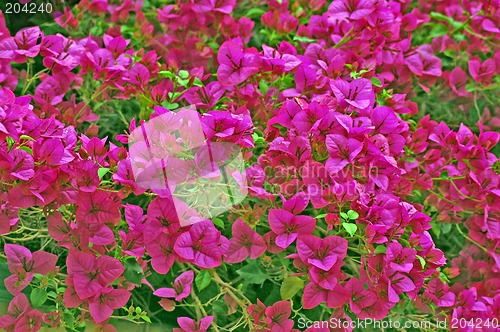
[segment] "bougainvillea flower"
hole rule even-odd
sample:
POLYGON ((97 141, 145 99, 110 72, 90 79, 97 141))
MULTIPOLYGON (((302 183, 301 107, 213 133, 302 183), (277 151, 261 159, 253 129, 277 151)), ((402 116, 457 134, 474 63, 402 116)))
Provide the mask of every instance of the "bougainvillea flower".
POLYGON ((298 236, 300 234, 310 235, 314 230, 316 225, 316 221, 313 217, 302 215, 297 216, 285 210, 277 209, 271 209, 269 212, 269 224, 273 232, 277 235, 276 240, 276 245, 282 248, 287 248, 298 236))
POLYGON ((371 81, 367 79, 362 78, 354 80, 350 82, 343 81, 345 80, 338 78, 336 80, 332 80, 330 84, 332 90, 335 96, 339 100, 341 107, 348 107, 348 105, 361 110, 371 107, 373 105, 375 98, 371 81))
POLYGON ((176 238, 177 237, 170 235, 162 233, 158 235, 154 241, 148 241, 145 243, 147 252, 151 258, 151 264, 153 268, 157 273, 164 274, 168 273, 170 269, 174 263, 179 257, 174 250, 174 246, 176 238))
POLYGON ((462 97, 466 97, 471 94, 466 91, 467 75, 465 71, 461 68, 460 67, 456 67, 450 72, 448 80, 449 80, 449 84, 451 88, 457 95, 462 97))
POLYGON ((402 273, 397 273, 389 278, 388 289, 388 299, 392 302, 399 302, 399 294, 413 291, 415 289, 415 285, 411 279, 406 275, 402 273))
POLYGON ((371 120, 376 132, 379 132, 383 134, 389 134, 394 132, 399 123, 398 118, 395 113, 390 107, 380 106, 373 109, 371 113, 371 120))
POLYGON ((390 268, 395 271, 404 272, 410 272, 413 267, 414 262, 416 258, 416 251, 411 248, 404 248, 400 243, 396 242, 392 242, 387 246, 386 253, 386 261, 390 268))
POLYGON ((223 86, 233 86, 243 82, 249 77, 255 74, 259 71, 259 63, 260 59, 257 55, 243 51, 243 45, 240 38, 238 38, 224 42, 221 46, 217 58, 220 64, 217 73, 219 81, 223 86))
POLYGON ((156 290, 153 294, 160 297, 167 298, 173 298, 177 301, 180 301, 185 298, 188 297, 191 291, 191 286, 193 282, 194 278, 194 271, 186 271, 180 275, 176 278, 173 284, 173 288, 160 288, 156 290))
POLYGON ((330 157, 325 164, 326 169, 332 174, 335 174, 341 171, 347 164, 352 163, 354 160, 363 149, 363 143, 354 138, 346 138, 345 136, 337 134, 328 134, 326 140, 326 144, 330 157))
POLYGON ((426 75, 429 76, 441 76, 442 72, 442 62, 437 56, 433 55, 429 48, 421 46, 416 53, 405 58, 405 63, 408 67, 415 75, 420 76, 426 75))
POLYGON ((343 264, 344 263, 339 261, 331 268, 327 272, 323 269, 318 268, 314 266, 309 270, 309 276, 312 281, 316 283, 323 288, 329 290, 334 290, 338 283, 338 278, 341 277, 340 269, 343 264))
POLYGON ((276 50, 266 45, 262 45, 264 57, 262 58, 267 60, 273 67, 273 72, 280 73, 287 72, 291 71, 300 65, 301 61, 294 55, 286 53, 281 54, 276 50))
POLYGON ((263 237, 248 226, 242 219, 238 218, 232 225, 232 232, 233 238, 230 239, 229 249, 227 250, 225 261, 232 263, 238 263, 244 261, 249 255, 251 259, 255 259, 261 256, 266 251, 267 247, 263 237))
POLYGON ((222 263, 222 257, 228 249, 229 242, 215 227, 211 221, 207 220, 192 225, 188 231, 180 235, 175 242, 174 249, 177 254, 183 258, 191 261, 197 265, 204 268, 212 268, 218 266, 222 263))
POLYGON ((28 299, 25 294, 21 293, 17 295, 10 301, 7 312, 6 314, 0 317, 0 328, 2 328, 6 331, 15 331, 14 328, 19 317, 31 309, 28 299))
POLYGON ((107 192, 98 190, 92 193, 80 192, 78 199, 78 205, 76 211, 76 217, 78 221, 94 224, 109 223, 115 224, 118 223, 121 217, 119 209, 120 205, 115 196, 107 192))
POLYGON ((469 68, 469 72, 473 79, 478 82, 488 82, 495 73, 496 69, 496 65, 494 59, 488 59, 483 62, 476 60, 471 60, 468 62, 469 68))
POLYGON ((198 322, 190 318, 186 317, 180 317, 176 320, 181 328, 175 328, 174 327, 173 332, 206 332, 211 324, 212 324, 214 317, 215 316, 207 316, 203 318, 198 322))
POLYGON ((38 41, 42 33, 39 27, 33 27, 29 28, 23 29, 16 33, 15 37, 10 37, 0 40, 0 59, 11 59, 16 62, 20 63, 24 63, 27 58, 33 58, 38 55, 40 48, 38 41))
POLYGON ((106 287, 99 290, 93 297, 89 299, 89 310, 90 314, 97 324, 105 321, 109 319, 115 309, 123 308, 128 301, 131 295, 130 292, 124 289, 115 289, 112 287, 106 287))
POLYGON ((161 233, 170 234, 175 234, 180 228, 179 220, 175 206, 171 198, 167 198, 155 197, 148 206, 147 217, 144 227, 144 238, 145 242, 150 242, 155 240, 161 233))
POLYGON ((329 236, 322 239, 312 235, 300 235, 297 240, 297 251, 299 256, 302 261, 325 271, 330 270, 338 261, 342 261, 346 254, 348 245, 347 240, 337 236, 329 236))
POLYGON ((43 320, 43 316, 41 312, 37 310, 33 309, 26 312, 21 316, 20 316, 15 325, 14 331, 20 331, 35 332, 41 330, 43 320))
POLYGON ((45 275, 56 269, 57 256, 40 250, 32 253, 26 248, 22 246, 14 244, 5 244, 4 249, 7 259, 9 271, 14 274, 4 280, 6 288, 14 295, 19 294, 29 283, 32 279, 34 274, 43 274, 45 275))
POLYGON ((350 279, 346 285, 346 289, 352 293, 352 297, 350 301, 350 307, 353 312, 359 314, 362 309, 371 305, 375 303, 377 298, 375 293, 369 289, 365 289, 363 282, 357 279, 353 278, 354 279, 350 279))
POLYGON ((293 328, 294 322, 289 318, 291 314, 291 309, 290 302, 286 301, 278 301, 271 306, 267 307, 265 311, 266 318, 265 320, 267 324, 270 331, 275 332, 289 331, 293 328))
POLYGON ((59 166, 70 162, 75 158, 64 146, 60 139, 48 139, 39 145, 35 145, 34 154, 35 152, 35 157, 41 161, 45 161, 46 164, 50 166, 59 166))
POLYGON ((348 19, 354 20, 358 20, 364 18, 370 14, 375 10, 375 1, 371 0, 358 0, 354 1, 342 0, 335 0, 329 5, 327 12, 328 16, 328 20, 333 23, 338 20, 340 21, 348 19))
POLYGON ((198 13, 204 13, 212 11, 221 12, 219 13, 227 14, 231 13, 236 4, 236 0, 191 0, 192 4, 191 9, 198 13))
POLYGON ((118 260, 108 256, 101 256, 96 258, 95 256, 89 253, 73 250, 68 256, 67 261, 68 275, 72 277, 74 281, 74 287, 77 294, 81 299, 86 299, 95 295, 109 284, 117 279, 124 271, 124 267, 118 260))
POLYGON ((449 290, 449 286, 445 284, 439 279, 432 279, 429 283, 427 288, 424 293, 425 296, 427 296, 433 300, 435 304, 439 307, 449 307, 454 305, 456 300, 456 296, 453 292, 449 290))
POLYGON ((309 309, 313 308, 317 306, 323 302, 325 302, 329 308, 337 308, 341 307, 348 301, 350 296, 349 292, 344 289, 339 283, 331 291, 322 287, 314 282, 309 282, 304 289, 304 293, 302 298, 304 309, 309 309))

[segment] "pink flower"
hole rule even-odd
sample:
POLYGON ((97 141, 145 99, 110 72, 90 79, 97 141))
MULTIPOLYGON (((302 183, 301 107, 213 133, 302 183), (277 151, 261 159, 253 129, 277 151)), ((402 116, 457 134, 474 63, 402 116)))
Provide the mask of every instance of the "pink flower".
POLYGON ((278 301, 271 306, 267 307, 265 311, 266 318, 265 320, 268 326, 269 331, 274 332, 290 332, 293 328, 294 324, 293 320, 289 319, 291 313, 291 309, 290 302, 286 301, 278 301))
POLYGON ((300 234, 310 235, 314 231, 316 224, 316 220, 309 216, 297 216, 285 210, 277 209, 271 209, 269 212, 269 223, 272 231, 277 234, 276 241, 276 245, 282 248, 287 248, 298 236, 300 234))
POLYGON ((386 255, 386 261, 388 265, 392 270, 400 272, 410 272, 413 267, 414 262, 416 257, 416 251, 411 248, 404 248, 400 243, 396 242, 392 242, 387 246, 386 255))
POLYGON ((475 81, 483 83, 487 83, 492 78, 495 73, 496 69, 496 65, 494 59, 488 59, 483 62, 476 60, 471 60, 468 62, 469 66, 469 72, 472 77, 475 81))
POLYGON ((249 255, 251 259, 255 259, 259 257, 266 251, 267 247, 263 237, 249 227, 242 219, 238 218, 232 225, 232 232, 233 236, 230 240, 229 248, 226 255, 225 261, 231 263, 238 263, 244 261, 249 255))
POLYGON ((407 65, 411 72, 418 76, 422 76, 425 75, 430 76, 434 76, 438 77, 442 75, 442 64, 440 59, 432 54, 428 49, 424 47, 420 47, 415 54, 409 56, 405 58, 405 64, 407 65))
POLYGON ((328 308, 339 308, 343 306, 348 300, 349 302, 350 293, 339 284, 338 284, 331 290, 326 289, 322 287, 314 282, 309 282, 306 286, 304 290, 303 299, 302 297, 304 309, 310 309, 314 308, 323 302, 326 302, 328 308))
POLYGON ((329 270, 338 262, 343 260, 347 252, 348 245, 347 240, 337 236, 329 236, 323 239, 317 237, 312 235, 299 235, 297 242, 297 251, 299 256, 302 261, 325 271, 329 270))
POLYGON ((258 56, 255 54, 243 51, 243 45, 240 38, 236 38, 225 42, 221 46, 217 58, 220 64, 217 73, 219 82, 223 86, 233 86, 243 82, 249 77, 255 74, 259 71, 259 64, 260 60, 258 56))
POLYGON ((185 298, 188 297, 191 291, 191 286, 194 279, 194 271, 186 271, 180 275, 176 278, 173 284, 173 288, 160 288, 155 291, 154 295, 165 298, 175 298, 176 301, 180 301, 185 298))
POLYGON ((6 288, 14 295, 18 294, 31 282, 34 274, 43 274, 45 275, 56 269, 57 256, 40 250, 32 253, 26 248, 22 246, 14 244, 5 244, 4 249, 7 259, 9 271, 14 274, 4 280, 6 288))
POLYGON ((225 14, 230 14, 233 10, 236 4, 236 0, 191 0, 192 6, 193 11, 200 13, 204 13, 213 11, 225 14))
POLYGON ((427 288, 423 294, 428 297, 439 307, 450 307, 454 305, 456 300, 456 296, 453 292, 449 291, 449 286, 445 284, 439 279, 432 279, 428 284, 427 288))
POLYGON ((123 265, 117 260, 108 256, 101 256, 96 258, 94 255, 80 251, 72 250, 68 256, 67 261, 68 275, 74 279, 74 287, 77 295, 82 299, 87 299, 95 295, 108 285, 117 279, 124 271, 123 265))
POLYGON ((115 309, 121 308, 126 305, 131 295, 129 291, 122 289, 115 289, 112 287, 106 287, 99 290, 93 297, 89 299, 89 310, 90 314, 97 324, 105 321, 109 319, 115 309))
POLYGON ((190 261, 203 268, 212 268, 218 266, 222 263, 222 257, 228 249, 229 242, 215 227, 212 222, 207 220, 192 225, 187 232, 180 235, 175 242, 174 249, 179 256, 190 261))
POLYGON ((332 80, 330 84, 332 90, 335 96, 339 101, 342 108, 346 108, 350 106, 362 110, 373 106, 375 99, 371 81, 370 80, 362 78, 354 80, 349 83, 339 78, 334 81, 332 80))
POLYGON ((176 236, 164 234, 160 234, 154 241, 145 243, 147 253, 151 256, 151 264, 153 268, 157 273, 164 274, 168 273, 170 269, 173 265, 176 260, 179 259, 179 255, 174 251, 174 245, 177 238, 177 234, 176 236))
POLYGON ((348 19, 355 20, 359 20, 367 16, 375 10, 375 2, 372 0, 358 0, 354 1, 342 0, 334 0, 330 5, 327 12, 328 16, 328 20, 334 24, 336 20, 340 21, 348 19))
POLYGON ((22 63, 26 62, 26 58, 33 58, 37 56, 40 50, 40 44, 38 44, 39 37, 43 35, 39 27, 31 27, 18 31, 14 37, 10 37, 0 40, 0 59, 10 59, 15 62, 22 63))
POLYGON ((76 219, 81 222, 90 223, 88 224, 118 223, 121 217, 119 209, 120 204, 112 194, 99 190, 91 193, 80 192, 78 196, 78 203, 76 211, 76 219))
POLYGON ((462 97, 466 97, 470 95, 466 90, 467 76, 465 72, 462 68, 458 67, 455 67, 451 72, 449 76, 449 84, 451 88, 457 95, 462 97))
POLYGON ((337 134, 328 134, 326 140, 326 145, 330 156, 325 164, 326 169, 332 174, 335 174, 341 171, 345 166, 349 164, 353 164, 354 160, 363 149, 363 143, 354 138, 346 138, 345 136, 337 134))
POLYGON ((180 317, 177 319, 178 325, 179 323, 180 328, 175 328, 174 327, 173 332, 206 332, 211 324, 212 324, 214 317, 215 316, 207 316, 203 318, 198 322, 190 318, 186 317, 180 317))

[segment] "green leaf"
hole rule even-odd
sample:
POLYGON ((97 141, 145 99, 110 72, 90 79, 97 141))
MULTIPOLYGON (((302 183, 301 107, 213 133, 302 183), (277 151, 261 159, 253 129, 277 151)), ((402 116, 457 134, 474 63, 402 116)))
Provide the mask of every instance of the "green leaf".
POLYGON ((433 232, 435 236, 439 238, 441 233, 441 229, 437 223, 433 222, 430 223, 432 227, 431 231, 433 232))
POLYGON ((439 24, 435 24, 431 31, 429 35, 429 37, 433 38, 445 35, 448 33, 448 27, 445 25, 441 23, 437 23, 439 24))
POLYGON ((212 305, 212 309, 216 314, 223 315, 227 315, 228 311, 228 307, 224 301, 219 299, 219 300, 214 301, 214 302, 212 305))
POLYGON ((386 253, 386 249, 387 249, 386 247, 382 245, 378 245, 375 249, 375 254, 386 253))
POLYGON ((466 36, 464 34, 460 33, 454 33, 452 37, 458 42, 462 41, 466 39, 466 36))
POLYGON ((178 76, 182 79, 187 79, 189 76, 189 72, 185 70, 180 70, 178 74, 178 76))
POLYGON ((134 284, 140 285, 142 281, 143 277, 143 271, 141 267, 138 262, 134 259, 127 259, 124 263, 125 270, 123 275, 125 279, 134 284))
MULTIPOLYGON (((0 302, 7 302, 7 303, 11 301, 13 297, 7 290, 3 282, 1 283, 0 284, 0 302)), ((0 263, 0 280, 4 280, 12 274, 9 270, 7 263, 0 263)))
POLYGON ((10 152, 12 148, 15 143, 15 141, 12 137, 8 136, 7 135, 6 139, 8 146, 8 152, 10 152))
POLYGON ((347 212, 347 216, 350 220, 354 220, 358 219, 359 215, 356 211, 352 210, 350 210, 347 212))
POLYGON ((420 262, 423 270, 425 268, 426 264, 426 262, 424 258, 418 255, 416 255, 417 258, 420 262))
POLYGON ((108 173, 110 169, 105 167, 102 167, 98 169, 98 175, 99 179, 101 179, 105 176, 104 175, 108 173))
POLYGON ((280 289, 281 297, 284 300, 288 300, 292 298, 298 291, 302 289, 304 285, 304 281, 298 277, 294 276, 289 276, 291 277, 286 278, 282 284, 280 289))
POLYGON ((201 270, 197 275, 195 278, 195 284, 199 291, 201 291, 207 287, 211 282, 211 277, 210 273, 206 270, 201 270))
POLYGON ((169 103, 169 102, 165 100, 166 101, 163 101, 161 105, 166 108, 170 110, 178 109, 179 105, 178 103, 169 103))
POLYGON ((21 135, 20 138, 21 139, 23 140, 34 141, 35 139, 27 135, 21 135))
POLYGON ((32 290, 30 297, 30 301, 33 307, 36 308, 37 308, 43 305, 47 299, 47 293, 46 291, 39 288, 36 288, 32 290))
POLYGON ((147 316, 140 316, 141 319, 149 323, 151 323, 151 321, 149 317, 147 316))
POLYGON ((40 280, 44 278, 44 275, 39 273, 35 273, 34 275, 33 273, 33 277, 37 280, 40 280))
POLYGON ((356 224, 348 223, 342 223, 342 225, 347 232, 353 237, 357 230, 357 226, 356 224))
POLYGON ((442 20, 449 22, 453 21, 453 19, 443 14, 436 12, 432 12, 429 14, 431 18, 442 20))
POLYGON ((324 214, 320 214, 315 217, 317 219, 321 219, 326 217, 327 215, 325 212, 324 214))
POLYGON ((381 81, 377 78, 376 77, 372 77, 371 80, 371 81, 374 86, 381 87, 382 85, 381 81))
POLYGON ((172 79, 176 77, 175 76, 172 72, 168 71, 161 71, 158 73, 161 78, 168 78, 172 79))
POLYGON ((442 223, 444 224, 440 224, 440 227, 443 234, 447 234, 451 231, 452 225, 451 223, 442 223))
POLYGON ((195 77, 193 82, 193 86, 202 87, 203 85, 202 81, 197 77, 195 77))
POLYGON ((344 212, 341 212, 340 215, 342 219, 347 220, 349 219, 348 215, 344 212))
POLYGON ((33 155, 33 150, 30 148, 26 146, 21 146, 16 149, 21 150, 22 150, 27 152, 32 155, 33 155))
POLYGON ((263 80, 261 80, 258 84, 259 88, 264 96, 265 95, 266 95, 268 91, 269 87, 265 81, 263 80))
POLYGON ((218 218, 213 218, 212 221, 214 224, 220 228, 224 229, 225 227, 224 221, 218 218))
POLYGON ((251 263, 236 271, 242 278, 245 281, 249 284, 261 284, 268 279, 268 277, 264 270, 258 265, 254 262, 251 263))
POLYGON ((211 41, 210 40, 207 44, 209 47, 215 50, 218 50, 220 46, 217 42, 211 41))
POLYGON ((247 17, 251 19, 259 19, 260 21, 261 16, 267 12, 261 8, 251 8, 245 13, 245 17, 247 17))
POLYGON ((317 40, 313 39, 303 36, 294 36, 293 39, 295 41, 303 42, 307 43, 311 43, 316 42, 316 41, 317 40))
MULTIPOLYGON (((178 82, 181 86, 186 87, 187 87, 189 83, 189 79, 178 79, 178 82)), ((174 99, 176 99, 175 97, 174 99)))

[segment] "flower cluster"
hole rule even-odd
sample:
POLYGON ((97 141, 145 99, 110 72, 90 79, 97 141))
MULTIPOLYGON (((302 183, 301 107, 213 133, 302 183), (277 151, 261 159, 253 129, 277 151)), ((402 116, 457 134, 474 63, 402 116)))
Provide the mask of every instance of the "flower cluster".
MULTIPOLYGON (((416 313, 430 320, 486 320, 500 317, 500 167, 498 146, 500 122, 500 3, 488 1, 403 1, 341 0, 197 1, 84 0, 59 15, 53 24, 25 28, 12 35, 0 13, 0 237, 4 244, 0 272, 6 274, 5 289, 11 295, 8 312, 0 318, 0 327, 8 331, 38 331, 43 325, 78 330, 91 323, 100 331, 115 331, 121 319, 131 324, 177 322, 163 327, 175 331, 293 331, 298 318, 318 321, 328 316, 343 321, 387 318, 416 313), (188 204, 180 206, 169 188, 202 173, 211 180, 210 165, 228 159, 224 146, 240 150, 246 169, 224 175, 245 189, 246 198, 221 215, 183 223, 192 213, 188 204), (213 148, 186 154, 183 148, 192 146, 196 132, 183 138, 167 130, 182 126, 174 110, 194 105, 203 133, 202 141, 213 148), (153 159, 171 177, 145 166, 153 159), (134 145, 134 132, 146 133, 141 144, 134 145), (166 166, 162 155, 177 157, 166 166)), ((200 205, 197 194, 205 188, 185 187, 187 202, 200 205)), ((460 326, 461 331, 474 331, 474 326, 460 326)), ((308 331, 330 331, 311 327, 308 331)))

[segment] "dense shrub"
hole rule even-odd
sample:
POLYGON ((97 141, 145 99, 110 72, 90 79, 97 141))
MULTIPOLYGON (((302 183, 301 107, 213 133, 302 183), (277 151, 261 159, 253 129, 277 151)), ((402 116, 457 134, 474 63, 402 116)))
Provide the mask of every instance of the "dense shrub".
MULTIPOLYGON (((0 15, 0 230, 3 247, 0 270, 5 279, 0 295, 10 305, 0 324, 6 331, 37 331, 44 325, 78 332, 93 324, 101 331, 115 331, 121 320, 142 324, 157 324, 168 331, 292 331, 303 321, 374 319, 431 321, 428 330, 437 330, 446 318, 448 329, 498 331, 500 312, 500 198, 498 149, 500 118, 500 1, 327 1, 143 0, 84 0, 58 17, 11 34, 0 15), (247 197, 224 214, 186 226, 180 223, 175 199, 168 190, 144 188, 134 175, 128 134, 152 119, 194 104, 206 137, 212 143, 226 143, 240 148, 244 157, 247 197)), ((312 325, 307 331, 330 331, 312 325)), ((165 136, 167 146, 179 143, 165 136)))

